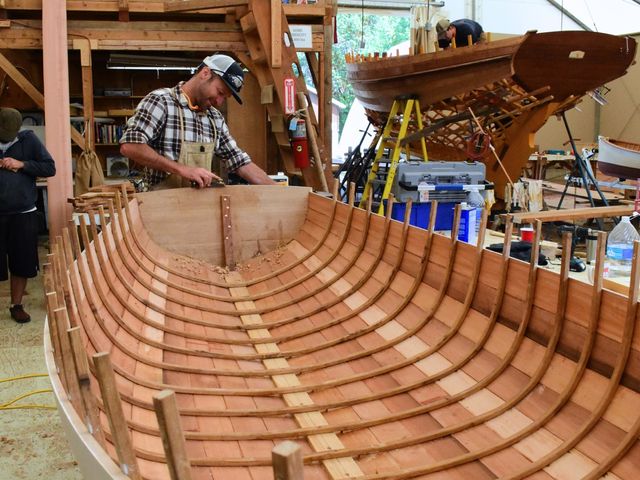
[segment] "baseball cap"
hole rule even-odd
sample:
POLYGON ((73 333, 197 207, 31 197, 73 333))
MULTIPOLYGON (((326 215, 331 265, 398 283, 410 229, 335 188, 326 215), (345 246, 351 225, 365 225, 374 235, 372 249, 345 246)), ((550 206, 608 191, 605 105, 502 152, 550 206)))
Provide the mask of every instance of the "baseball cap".
POLYGON ((12 141, 17 135, 22 124, 22 116, 20 112, 12 108, 0 108, 0 142, 6 143, 12 141))
POLYGON ((436 25, 436 30, 438 37, 442 37, 450 25, 450 23, 449 19, 440 19, 436 25))
POLYGON ((205 58, 202 63, 209 68, 221 78, 230 90, 235 99, 242 105, 242 101, 239 94, 244 82, 244 72, 239 64, 232 58, 226 55, 219 54, 215 54, 205 58))

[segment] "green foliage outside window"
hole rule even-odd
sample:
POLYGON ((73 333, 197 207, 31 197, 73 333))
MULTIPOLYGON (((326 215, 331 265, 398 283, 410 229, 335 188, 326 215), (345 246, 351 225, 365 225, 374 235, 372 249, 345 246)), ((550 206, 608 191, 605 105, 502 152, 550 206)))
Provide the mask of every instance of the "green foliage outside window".
POLYGON ((409 39, 410 21, 409 16, 372 15, 364 14, 364 37, 365 49, 360 48, 363 17, 359 14, 354 13, 338 14, 337 17, 338 43, 333 45, 333 69, 333 98, 345 104, 346 108, 340 114, 340 133, 354 98, 353 90, 347 79, 345 54, 351 52, 365 54, 376 52, 385 52, 395 45, 409 39))
MULTIPOLYGON (((345 55, 349 52, 364 54, 387 51, 392 47, 409 39, 410 21, 409 16, 374 15, 365 14, 364 18, 358 13, 339 13, 337 17, 338 35, 338 43, 333 45, 332 57, 333 69, 332 67, 333 98, 346 105, 340 115, 339 131, 341 132, 347 115, 355 97, 352 88, 347 79, 345 55), (360 48, 362 38, 366 48, 360 48), (364 36, 362 36, 362 29, 364 19, 364 36)), ((298 53, 303 75, 308 86, 313 84, 304 53, 298 53)))

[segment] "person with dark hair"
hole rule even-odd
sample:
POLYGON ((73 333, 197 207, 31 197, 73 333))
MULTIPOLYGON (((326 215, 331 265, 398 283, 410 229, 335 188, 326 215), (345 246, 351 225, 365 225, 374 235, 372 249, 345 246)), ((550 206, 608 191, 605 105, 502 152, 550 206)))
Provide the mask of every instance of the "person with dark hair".
POLYGON ((451 44, 454 37, 456 47, 466 46, 469 44, 468 39, 470 34, 473 45, 484 40, 484 34, 482 26, 479 23, 469 19, 462 19, 451 22, 447 19, 441 19, 436 25, 436 29, 438 36, 438 43, 441 48, 448 48, 451 44))
POLYGON ((54 160, 35 134, 29 130, 20 132, 22 117, 20 112, 11 108, 1 108, 0 113, 0 281, 10 280, 10 292, 11 298, 10 315, 17 323, 28 323, 31 318, 22 305, 22 301, 28 279, 37 276, 39 264, 37 249, 39 224, 35 203, 37 198, 36 177, 52 177, 56 172, 54 160))
POLYGON ((172 88, 162 88, 149 93, 138 105, 135 113, 128 121, 120 143, 120 153, 145 167, 145 184, 152 189, 170 188, 194 185, 200 188, 222 181, 211 170, 214 154, 224 161, 229 172, 237 174, 251 184, 276 184, 262 169, 253 163, 248 154, 239 148, 230 133, 222 113, 218 109, 228 97, 233 96, 238 102, 242 103, 239 93, 244 83, 244 70, 234 59, 226 55, 215 54, 205 58, 192 77, 172 88))

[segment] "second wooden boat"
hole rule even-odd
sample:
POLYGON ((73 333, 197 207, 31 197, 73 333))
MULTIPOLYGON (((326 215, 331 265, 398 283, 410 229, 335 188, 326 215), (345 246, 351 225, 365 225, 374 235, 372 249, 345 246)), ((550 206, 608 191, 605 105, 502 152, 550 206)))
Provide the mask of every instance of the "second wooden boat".
MULTIPOLYGON (((629 298, 602 288, 605 235, 600 235, 594 286, 568 278, 571 238, 565 237, 561 274, 538 268, 536 247, 528 263, 509 258, 511 225, 508 221, 503 255, 484 250, 485 218, 476 245, 467 244, 324 197, 291 187, 228 187, 218 189, 153 192, 131 198, 113 197, 86 222, 63 232, 45 269, 50 338, 47 349, 49 371, 73 448, 87 479, 273 479, 271 450, 283 440, 292 440, 302 448, 305 479, 392 479, 601 478, 635 480, 640 469, 640 339, 637 302, 640 279, 640 255, 636 255, 629 298), (199 251, 231 248, 240 263, 236 269, 186 257, 166 235, 170 225, 155 223, 161 210, 177 231, 196 219, 221 226, 210 235, 191 236, 199 251), (298 231, 284 234, 272 252, 245 260, 237 236, 240 227, 250 251, 279 229, 269 215, 270 205, 282 205, 279 195, 286 199, 298 231), (253 221, 256 226, 273 225, 272 233, 245 227, 253 221), (186 205, 197 217, 183 219, 186 205)), ((460 213, 458 209, 453 229, 455 239, 460 213)))
POLYGON ((411 94, 419 99, 423 110, 427 148, 430 158, 440 160, 481 160, 487 164, 487 178, 496 184, 496 194, 501 195, 507 180, 489 149, 477 149, 477 139, 473 135, 478 129, 469 111, 470 108, 480 120, 483 130, 487 132, 510 177, 516 180, 534 149, 534 135, 552 115, 558 115, 574 106, 587 93, 625 74, 636 55, 636 41, 632 38, 585 31, 564 31, 541 33, 530 32, 522 36, 424 54, 375 58, 356 56, 348 56, 347 73, 357 99, 363 104, 371 121, 378 126, 384 125, 395 97, 411 94))
POLYGON ((601 136, 599 138, 598 163, 598 169, 606 175, 623 179, 636 179, 640 178, 640 144, 613 139, 601 136))

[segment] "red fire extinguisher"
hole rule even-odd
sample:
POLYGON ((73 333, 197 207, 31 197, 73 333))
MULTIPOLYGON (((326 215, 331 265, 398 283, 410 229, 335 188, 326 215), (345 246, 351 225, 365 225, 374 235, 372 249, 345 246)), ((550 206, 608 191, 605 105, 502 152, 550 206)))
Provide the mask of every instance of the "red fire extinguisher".
POLYGON ((290 130, 291 142, 293 153, 295 166, 302 169, 310 167, 310 162, 307 137, 306 126, 305 120, 301 118, 297 118, 291 122, 290 130))

